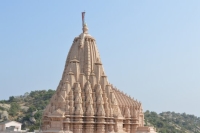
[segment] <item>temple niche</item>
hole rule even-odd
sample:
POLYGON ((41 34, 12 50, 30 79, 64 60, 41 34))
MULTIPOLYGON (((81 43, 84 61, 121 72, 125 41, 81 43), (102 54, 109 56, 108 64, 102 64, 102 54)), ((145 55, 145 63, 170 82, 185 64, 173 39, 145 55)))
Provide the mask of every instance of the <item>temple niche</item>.
MULTIPOLYGON (((44 111, 42 121, 42 132, 51 133, 156 133, 152 127, 144 127, 144 116, 141 103, 135 100, 110 84, 104 71, 99 53, 97 48, 95 39, 88 33, 88 28, 83 19, 83 32, 77 37, 75 37, 72 45, 70 49, 67 57, 65 66, 62 77, 55 93, 52 97, 49 103, 44 111)), ((83 14, 82 14, 84 19, 84 12, 83 14)))

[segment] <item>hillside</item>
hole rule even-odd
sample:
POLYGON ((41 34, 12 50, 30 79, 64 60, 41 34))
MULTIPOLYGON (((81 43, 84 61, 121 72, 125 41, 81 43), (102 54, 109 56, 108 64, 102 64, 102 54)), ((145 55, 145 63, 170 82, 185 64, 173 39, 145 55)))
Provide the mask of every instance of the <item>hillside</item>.
POLYGON ((145 121, 146 125, 154 125, 152 126, 156 127, 157 131, 161 133, 200 133, 200 118, 193 115, 190 115, 183 113, 182 114, 173 112, 163 112, 159 114, 158 114, 155 112, 146 111, 145 114, 145 121))
MULTIPOLYGON (((24 95, 18 96, 13 96, 9 97, 9 100, 1 100, 0 103, 0 121, 9 120, 14 120, 23 123, 22 128, 25 129, 29 129, 29 131, 32 131, 36 129, 39 129, 43 109, 45 108, 48 103, 50 98, 54 94, 55 90, 41 90, 37 91, 32 91, 29 93, 25 93, 24 95)), ((145 114, 145 123, 146 125, 150 125, 156 127, 157 131, 160 133, 200 133, 200 118, 193 115, 190 115, 183 113, 182 114, 173 112, 165 112, 158 114, 155 112, 146 111, 145 114)))
POLYGON ((40 123, 41 118, 43 109, 45 108, 48 103, 50 98, 51 98, 55 91, 53 90, 47 90, 49 91, 43 90, 39 90, 41 91, 32 91, 29 93, 25 93, 24 95, 18 96, 13 96, 9 97, 9 100, 1 100, 0 103, 0 121, 9 120, 14 120, 22 123, 23 124, 22 127, 24 129, 29 129, 29 131, 33 131, 35 129, 39 129, 40 123))

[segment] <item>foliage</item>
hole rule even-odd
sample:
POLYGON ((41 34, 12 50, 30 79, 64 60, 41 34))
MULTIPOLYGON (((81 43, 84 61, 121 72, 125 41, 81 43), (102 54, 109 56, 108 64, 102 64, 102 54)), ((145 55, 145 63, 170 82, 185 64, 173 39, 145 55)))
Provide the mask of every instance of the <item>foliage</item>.
MULTIPOLYGON (((49 102, 50 99, 55 92, 55 90, 48 89, 50 90, 43 90, 31 91, 30 93, 26 93, 22 96, 11 96, 10 95, 9 100, 1 100, 0 103, 4 103, 12 105, 11 106, 9 110, 10 120, 15 120, 22 123, 22 129, 27 129, 28 127, 29 131, 31 131, 38 130, 40 126, 42 116, 42 112, 43 110, 49 102), (20 106, 23 106, 21 105, 28 107, 28 110, 25 111, 23 108, 21 111, 20 106), (36 121, 35 123, 30 122, 30 118, 33 117, 34 117, 36 121), (33 113, 34 111, 35 113, 35 114, 33 113)), ((0 106, 0 110, 4 110, 4 108, 0 106)))
POLYGON ((14 102, 15 100, 14 96, 10 96, 9 98, 9 102, 14 102))
POLYGON ((2 103, 2 104, 6 103, 6 100, 1 100, 0 103, 2 103))
POLYGON ((0 106, 0 110, 4 111, 5 109, 4 108, 0 106))
POLYGON ((32 105, 31 105, 28 110, 27 112, 31 113, 32 112, 36 111, 36 107, 32 105))
POLYGON ((10 104, 12 105, 11 106, 9 110, 9 114, 12 116, 18 115, 16 114, 18 113, 20 109, 20 105, 18 103, 14 102, 10 104))
POLYGON ((51 98, 55 91, 54 90, 50 90, 46 91, 47 90, 43 90, 39 91, 31 91, 30 95, 28 95, 32 98, 29 100, 29 104, 30 102, 33 104, 30 104, 38 110, 43 110, 45 108, 48 103, 50 98, 51 98))
POLYGON ((155 127, 159 133, 188 133, 186 132, 195 133, 200 133, 200 118, 197 117, 193 115, 188 115, 184 113, 183 114, 172 112, 165 112, 158 114, 155 112, 146 111, 145 114, 145 124, 147 125, 151 125, 155 127))
POLYGON ((36 123, 32 126, 30 127, 29 132, 33 132, 34 130, 38 130, 40 127, 42 115, 42 111, 38 111, 34 116, 35 120, 36 118, 36 123))

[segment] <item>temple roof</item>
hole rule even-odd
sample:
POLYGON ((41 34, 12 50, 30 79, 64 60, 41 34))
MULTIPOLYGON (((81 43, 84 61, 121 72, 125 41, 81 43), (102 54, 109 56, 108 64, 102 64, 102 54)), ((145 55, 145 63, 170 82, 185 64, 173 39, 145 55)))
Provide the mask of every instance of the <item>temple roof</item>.
POLYGON ((45 115, 49 117, 57 114, 63 116, 65 111, 65 115, 87 115, 85 116, 91 115, 98 116, 121 117, 132 117, 136 118, 142 110, 141 103, 136 101, 132 98, 114 87, 109 83, 102 64, 99 52, 96 45, 96 40, 88 32, 88 28, 86 24, 83 24, 83 32, 79 36, 75 37, 72 45, 70 49, 67 57, 65 66, 62 77, 57 89, 56 93, 55 93, 45 111, 45 115))
POLYGON ((95 38, 91 36, 88 32, 88 28, 84 21, 84 17, 85 11, 82 14, 82 22, 83 27, 82 28, 83 32, 79 36, 75 37, 67 57, 64 70, 56 91, 43 113, 42 126, 42 131, 49 133, 55 132, 76 133, 103 133, 107 132, 114 133, 135 133, 138 127, 138 131, 146 132, 150 133, 148 128, 143 127, 144 125, 144 116, 141 103, 135 100, 109 83, 101 61, 100 55, 98 51, 95 38))

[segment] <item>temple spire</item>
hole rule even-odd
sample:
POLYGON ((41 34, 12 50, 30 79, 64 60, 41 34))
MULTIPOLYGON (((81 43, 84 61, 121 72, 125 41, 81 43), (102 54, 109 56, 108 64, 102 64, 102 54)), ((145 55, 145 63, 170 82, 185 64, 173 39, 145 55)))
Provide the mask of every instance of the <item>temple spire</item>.
POLYGON ((64 70, 63 75, 56 91, 52 97, 48 105, 43 114, 42 123, 42 128, 43 132, 48 133, 93 133, 135 133, 138 128, 138 132, 149 133, 149 127, 143 127, 144 123, 144 115, 142 111, 141 104, 134 100, 131 100, 129 96, 120 91, 115 87, 109 83, 108 84, 108 79, 105 75, 103 65, 101 61, 100 55, 97 48, 95 38, 91 36, 88 32, 88 28, 85 21, 85 12, 82 12, 82 32, 79 36, 75 37, 71 47, 68 54, 64 70))

